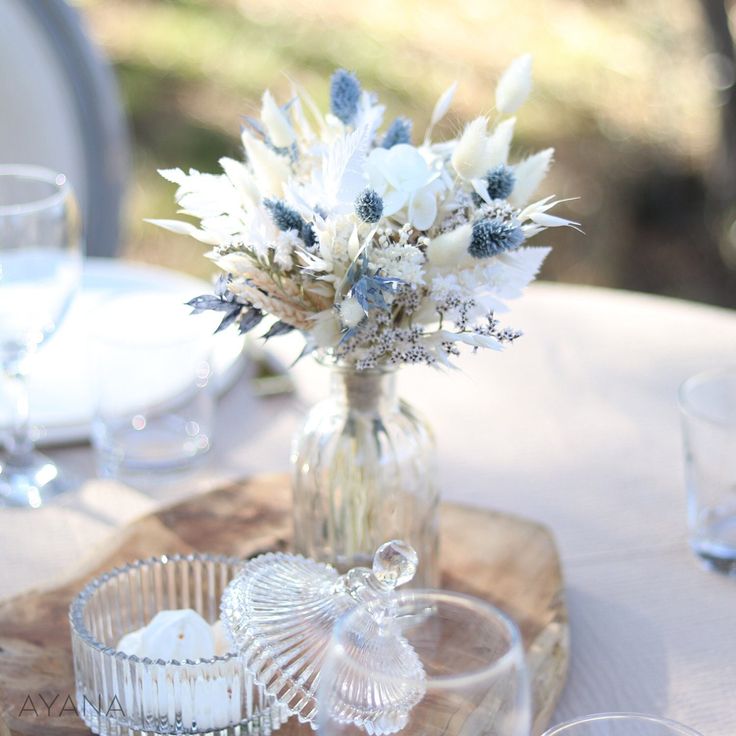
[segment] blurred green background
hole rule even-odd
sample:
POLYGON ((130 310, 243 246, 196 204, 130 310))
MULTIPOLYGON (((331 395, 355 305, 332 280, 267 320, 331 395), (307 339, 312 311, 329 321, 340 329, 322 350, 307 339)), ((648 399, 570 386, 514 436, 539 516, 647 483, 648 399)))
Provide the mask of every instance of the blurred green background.
POLYGON ((566 205, 564 214, 582 221, 587 235, 558 230, 538 241, 556 246, 543 269, 546 279, 641 290, 736 307, 736 241, 731 194, 715 173, 723 170, 724 107, 733 87, 733 65, 727 54, 717 54, 699 0, 373 0, 366 2, 331 0, 78 0, 94 36, 115 65, 134 140, 134 169, 128 205, 124 256, 204 275, 209 271, 199 243, 163 232, 143 222, 143 218, 173 216, 173 187, 157 176, 156 168, 180 166, 215 172, 219 156, 238 156, 241 116, 259 112, 261 91, 268 86, 282 102, 289 96, 289 79, 297 79, 325 106, 329 74, 340 65, 356 72, 365 87, 378 92, 392 114, 410 115, 420 136, 437 97, 455 78, 461 83, 454 107, 440 132, 453 135, 469 117, 492 110, 495 79, 511 58, 527 51, 534 53, 535 91, 518 116, 516 156, 554 145, 558 159, 542 193, 581 198, 566 205))

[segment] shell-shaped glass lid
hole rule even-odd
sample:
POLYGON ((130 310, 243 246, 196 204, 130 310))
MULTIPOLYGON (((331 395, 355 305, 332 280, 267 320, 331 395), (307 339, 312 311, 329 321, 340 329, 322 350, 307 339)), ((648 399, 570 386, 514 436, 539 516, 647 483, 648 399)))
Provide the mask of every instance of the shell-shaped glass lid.
MULTIPOLYGON (((283 553, 268 553, 248 561, 228 586, 222 598, 221 619, 246 668, 260 685, 294 716, 315 726, 319 682, 335 624, 339 618, 363 603, 370 603, 369 609, 381 617, 391 616, 393 589, 413 579, 418 562, 415 550, 404 542, 393 540, 382 545, 375 554, 372 569, 357 567, 340 576, 333 567, 301 556, 283 553)), ((424 680, 423 666, 412 647, 399 633, 386 637, 385 633, 373 641, 369 635, 360 653, 366 657, 362 672, 390 671, 394 676, 415 682, 424 680)), ((372 691, 380 708, 366 701, 365 707, 352 709, 355 718, 342 715, 370 733, 389 733, 395 730, 384 723, 387 709, 399 722, 424 694, 391 691, 379 693, 356 682, 358 690, 372 691)))

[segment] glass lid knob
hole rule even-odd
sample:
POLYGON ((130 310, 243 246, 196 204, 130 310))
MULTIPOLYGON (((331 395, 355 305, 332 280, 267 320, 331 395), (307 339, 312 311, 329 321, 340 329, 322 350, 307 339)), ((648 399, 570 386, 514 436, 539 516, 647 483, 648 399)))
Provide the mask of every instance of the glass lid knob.
POLYGON ((415 575, 418 564, 418 557, 416 551, 408 544, 400 540, 392 540, 381 545, 376 552, 373 560, 372 571, 377 580, 392 589, 411 581, 415 575))

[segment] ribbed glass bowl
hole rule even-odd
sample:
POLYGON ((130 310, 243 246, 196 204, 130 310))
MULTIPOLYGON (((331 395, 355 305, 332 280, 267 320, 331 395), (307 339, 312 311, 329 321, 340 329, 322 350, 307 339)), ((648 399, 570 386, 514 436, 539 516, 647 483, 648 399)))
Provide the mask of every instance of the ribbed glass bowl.
POLYGON ((284 710, 254 682, 235 653, 194 661, 154 661, 117 651, 115 647, 124 634, 147 625, 160 610, 192 608, 212 625, 218 620, 221 595, 243 561, 238 559, 201 554, 162 556, 139 561, 106 573, 89 583, 73 602, 70 611, 78 715, 93 732, 105 736, 147 736, 155 734, 179 734, 229 736, 270 734, 286 717, 284 710))

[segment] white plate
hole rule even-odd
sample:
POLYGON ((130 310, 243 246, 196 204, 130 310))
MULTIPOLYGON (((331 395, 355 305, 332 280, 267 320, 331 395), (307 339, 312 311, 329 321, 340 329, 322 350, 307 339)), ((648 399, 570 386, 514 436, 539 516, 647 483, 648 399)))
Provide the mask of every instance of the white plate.
MULTIPOLYGON (((85 264, 82 288, 58 332, 40 349, 34 360, 30 383, 31 423, 40 430, 39 445, 52 445, 84 441, 89 439, 94 408, 88 342, 90 318, 98 307, 114 296, 148 293, 171 294, 172 302, 182 303, 200 294, 211 293, 211 285, 198 279, 162 268, 110 259, 88 259, 85 264)), ((223 393, 238 375, 243 355, 244 339, 233 330, 226 330, 213 338, 212 361, 216 392, 223 393)), ((3 401, 0 405, 0 428, 7 427, 10 421, 8 404, 3 401)), ((171 396, 162 395, 158 398, 163 402, 171 396)))

